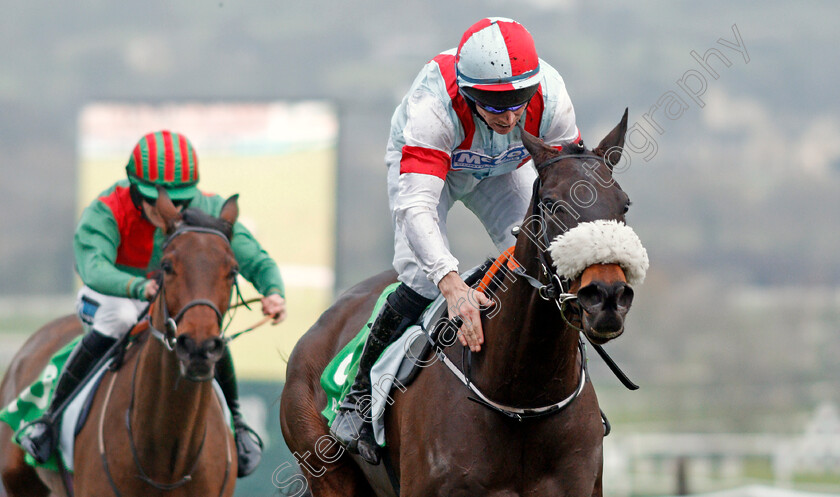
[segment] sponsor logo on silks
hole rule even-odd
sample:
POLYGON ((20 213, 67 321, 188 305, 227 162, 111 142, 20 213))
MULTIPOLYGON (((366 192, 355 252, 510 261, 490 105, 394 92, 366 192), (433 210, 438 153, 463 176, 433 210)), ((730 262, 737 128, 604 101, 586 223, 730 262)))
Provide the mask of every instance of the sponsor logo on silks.
POLYGON ((493 175, 501 174, 512 171, 517 168, 520 164, 529 158, 529 154, 523 145, 510 148, 497 156, 490 156, 476 152, 472 150, 456 150, 452 155, 452 170, 486 171, 493 175))

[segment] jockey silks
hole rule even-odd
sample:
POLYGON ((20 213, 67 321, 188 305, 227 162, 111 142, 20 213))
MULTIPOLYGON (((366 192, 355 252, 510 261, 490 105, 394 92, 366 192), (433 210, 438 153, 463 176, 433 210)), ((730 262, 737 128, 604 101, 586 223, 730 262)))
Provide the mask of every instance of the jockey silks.
MULTIPOLYGON (((449 203, 460 199, 478 215, 497 247, 503 250, 512 244, 505 232, 511 225, 523 221, 531 186, 525 177, 499 183, 493 188, 485 187, 480 195, 473 194, 480 184, 492 178, 512 174, 530 161, 530 155, 523 146, 519 127, 504 135, 493 132, 470 107, 458 88, 455 67, 455 49, 440 54, 425 65, 393 115, 386 159, 389 170, 389 197, 396 234, 395 268, 400 274, 401 280, 426 297, 433 297, 439 280, 449 272, 457 270, 457 260, 451 255, 445 236, 445 215, 451 203, 442 211, 438 208, 445 191, 449 203), (415 277, 418 266, 433 285, 429 285, 415 277), (400 255, 401 245, 411 253, 400 255), (516 191, 503 191, 511 187, 516 191)), ((579 139, 573 106, 562 79, 556 70, 540 59, 540 77, 538 90, 527 106, 518 125, 553 146, 579 139)))
MULTIPOLYGON (((162 245, 166 238, 164 234, 143 217, 130 198, 128 180, 121 180, 104 191, 84 210, 74 236, 74 248, 76 268, 84 284, 101 293, 114 296, 141 299, 149 273, 159 268, 162 245)), ((276 264, 244 226, 236 222, 233 232, 232 247, 243 277, 254 285, 258 292, 264 296, 275 292, 284 297, 284 285, 276 264)), ((218 217, 225 199, 217 195, 200 194, 194 197, 189 206, 218 217)))

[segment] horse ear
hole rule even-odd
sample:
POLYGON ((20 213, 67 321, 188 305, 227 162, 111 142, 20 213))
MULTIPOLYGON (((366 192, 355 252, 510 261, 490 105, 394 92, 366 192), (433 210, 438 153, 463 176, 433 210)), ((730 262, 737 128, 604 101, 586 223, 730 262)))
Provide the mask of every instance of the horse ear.
POLYGON ((238 194, 234 194, 226 200, 222 207, 219 217, 232 225, 236 222, 239 213, 238 206, 238 194))
POLYGON ((162 186, 158 185, 157 188, 158 196, 155 203, 155 209, 163 222, 163 226, 159 226, 167 234, 174 232, 178 225, 182 220, 182 216, 169 197, 167 192, 162 186))
POLYGON ((523 129, 521 129, 521 136, 522 142, 528 152, 529 152, 533 159, 535 166, 540 164, 553 157, 559 154, 558 150, 545 144, 543 140, 529 133, 523 129))
POLYGON ((627 129, 628 113, 629 109, 625 107, 625 111, 621 120, 617 126, 605 137, 593 151, 597 155, 604 157, 607 166, 612 170, 614 165, 618 164, 621 159, 627 129))

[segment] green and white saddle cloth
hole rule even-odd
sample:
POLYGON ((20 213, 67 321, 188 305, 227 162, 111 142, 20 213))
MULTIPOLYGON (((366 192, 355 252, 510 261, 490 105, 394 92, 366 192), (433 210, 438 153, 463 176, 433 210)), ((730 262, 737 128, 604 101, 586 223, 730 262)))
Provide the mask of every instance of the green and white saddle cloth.
MULTIPOLYGON (((0 411, 0 421, 7 423, 15 433, 25 426, 41 417, 52 399, 56 381, 70 354, 82 337, 81 334, 59 350, 50 360, 35 382, 21 392, 19 396, 0 411)), ((72 473, 74 465, 74 443, 80 417, 87 403, 112 361, 110 358, 90 378, 64 410, 60 418, 58 449, 44 464, 37 463, 28 453, 25 457, 27 464, 55 471, 59 470, 57 454, 61 455, 64 467, 72 473)), ((228 423, 228 427, 232 430, 232 419, 220 387, 217 382, 213 380, 214 389, 221 400, 224 418, 228 423)))
POLYGON ((363 348, 369 334, 372 325, 389 295, 395 291, 400 283, 395 283, 387 286, 378 299, 368 320, 359 332, 328 364, 321 376, 320 383, 327 395, 327 407, 321 412, 327 419, 330 427, 338 411, 341 403, 350 389, 357 372, 363 348))
MULTIPOLYGON (((0 411, 0 421, 7 423, 15 433, 26 425, 39 418, 43 415, 52 399, 54 390, 58 376, 73 349, 82 338, 82 334, 60 349, 50 360, 37 379, 28 387, 21 392, 18 397, 0 411)), ((90 390, 104 370, 96 375, 96 381, 90 381, 63 413, 62 418, 62 432, 65 425, 71 425, 71 433, 75 428, 75 422, 68 422, 66 416, 70 413, 74 414, 74 421, 78 418, 82 406, 74 408, 73 404, 82 404, 77 400, 86 398, 90 390)), ((55 452, 45 464, 38 464, 30 455, 26 454, 26 462, 32 466, 58 471, 58 461, 55 452)), ((65 468, 72 469, 72 442, 69 456, 65 454, 61 442, 58 452, 62 453, 65 468)))
MULTIPOLYGON (((372 423, 376 440, 380 446, 385 446, 383 415, 387 406, 393 403, 390 393, 395 386, 397 374, 411 344, 431 326, 429 322, 439 308, 447 301, 440 295, 424 312, 420 319, 420 324, 409 327, 401 337, 387 347, 371 369, 371 404, 369 413, 372 423)), ((345 396, 349 391, 355 378, 363 349, 373 323, 378 316, 381 308, 388 296, 396 290, 400 283, 394 283, 384 290, 377 301, 369 319, 357 335, 329 363, 322 374, 320 382, 327 396, 327 406, 322 412, 331 426, 345 396)), ((406 386, 398 385, 395 387, 404 390, 406 386)))

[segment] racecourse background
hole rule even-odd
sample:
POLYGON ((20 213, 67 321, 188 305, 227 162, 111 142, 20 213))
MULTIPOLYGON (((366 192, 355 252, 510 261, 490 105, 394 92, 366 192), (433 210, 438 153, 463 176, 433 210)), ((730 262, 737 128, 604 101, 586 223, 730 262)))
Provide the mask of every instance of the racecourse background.
MULTIPOLYGON (((840 220, 840 97, 835 90, 838 5, 822 0, 791 8, 788 2, 709 2, 689 4, 654 1, 614 4, 568 0, 531 0, 509 5, 500 1, 426 2, 421 6, 371 0, 319 2, 319 8, 287 1, 113 3, 87 0, 61 6, 41 0, 24 3, 2 0, 4 15, 0 20, 0 204, 0 291, 3 309, 31 311, 0 313, 0 362, 32 331, 52 316, 70 312, 73 281, 70 241, 76 218, 76 178, 79 111, 90 102, 126 101, 135 103, 328 100, 338 111, 334 294, 390 265, 391 239, 382 160, 391 112, 422 64, 438 52, 456 45, 461 32, 482 15, 505 15, 518 19, 533 33, 540 55, 558 69, 566 81, 586 143, 590 146, 616 123, 625 106, 656 143, 658 153, 647 162, 640 153, 618 180, 634 202, 628 219, 649 250, 652 265, 648 281, 640 288, 623 337, 608 349, 642 389, 626 393, 595 358, 592 365, 596 389, 615 430, 606 443, 606 484, 636 495, 673 495, 676 461, 661 454, 624 466, 611 457, 628 452, 627 444, 656 447, 655 434, 767 436, 780 444, 802 439, 824 405, 838 405, 840 294, 840 220), (661 135, 642 118, 671 90, 690 104, 677 120, 657 114, 661 135), (706 75, 702 106, 682 93, 678 81, 691 69, 706 75), (719 78, 706 74, 691 53, 702 55, 715 46, 730 58, 731 66, 711 59, 719 78), (749 54, 749 62, 717 42, 731 39, 736 24, 749 54)), ((697 457, 688 459, 689 486, 697 492, 753 483, 777 485, 771 458, 697 457)), ((471 214, 458 207, 450 221, 454 250, 465 266, 493 253, 471 214)), ((840 492, 840 470, 810 464, 789 484, 802 489, 840 492)), ((262 330, 293 342, 322 309, 289 308, 302 324, 262 330)), ((241 483, 241 496, 274 494, 270 477, 261 474, 241 483)), ((262 390, 267 427, 277 423, 278 382, 262 390)), ((278 368, 288 347, 276 353, 278 368)), ((308 195, 323 194, 314 183, 308 195)))

